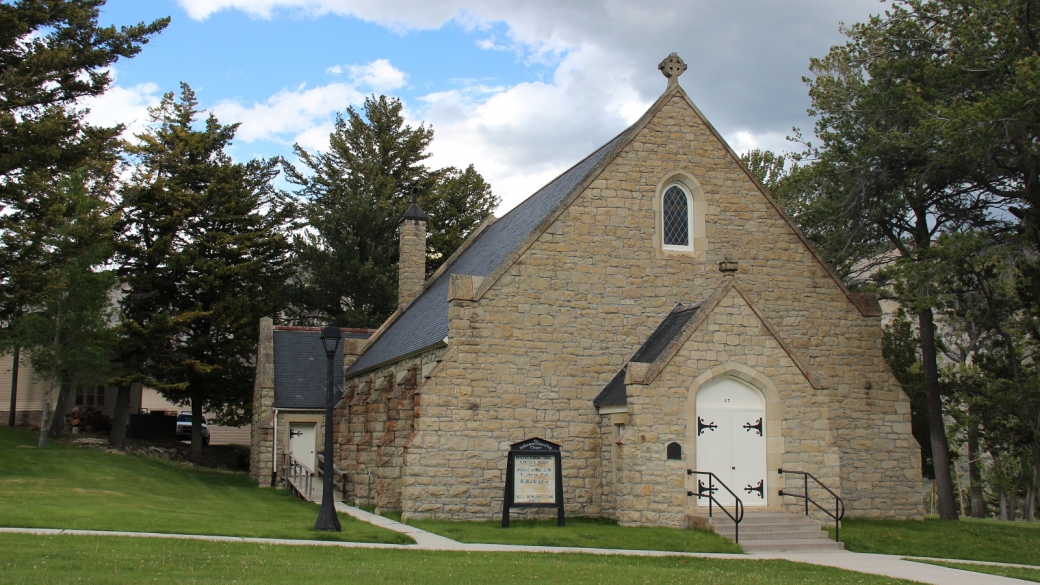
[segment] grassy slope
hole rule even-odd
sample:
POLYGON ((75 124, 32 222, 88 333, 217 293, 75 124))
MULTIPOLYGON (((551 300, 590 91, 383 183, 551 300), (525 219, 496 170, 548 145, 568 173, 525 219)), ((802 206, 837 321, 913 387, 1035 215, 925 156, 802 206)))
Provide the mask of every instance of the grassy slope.
POLYGON ((113 454, 71 445, 51 443, 45 450, 35 449, 36 433, 0 428, 0 525, 12 527, 40 527, 287 538, 330 539, 370 542, 412 543, 411 538, 340 515, 343 532, 336 534, 314 532, 313 527, 318 512, 317 506, 300 501, 284 490, 259 489, 246 475, 199 469, 138 456, 113 454))
POLYGON ((920 562, 956 569, 983 573, 1007 577, 1027 581, 1040 582, 1040 570, 1014 567, 991 566, 963 563, 954 563, 935 561, 915 561, 920 562))
POLYGON ((340 582, 355 585, 401 583, 440 584, 524 583, 587 584, 701 583, 715 585, 790 585, 811 583, 873 585, 897 585, 911 582, 811 565, 772 561, 621 557, 611 557, 571 554, 462 553, 277 546, 110 537, 40 536, 0 534, 0 584, 69 582, 96 583, 288 583, 340 582))
POLYGON ((618 527, 614 521, 604 519, 568 518, 565 527, 558 527, 555 520, 512 520, 508 529, 502 529, 500 521, 474 522, 409 521, 414 526, 461 542, 550 546, 702 552, 725 553, 742 553, 741 549, 731 541, 712 532, 697 530, 683 530, 660 527, 618 527))
MULTIPOLYGON (((929 518, 922 521, 848 519, 842 522, 841 538, 847 549, 853 551, 924 557, 986 561, 1033 565, 1040 565, 1040 523, 1007 522, 963 518, 955 522, 929 518)), ((830 530, 833 537, 833 526, 830 530)))

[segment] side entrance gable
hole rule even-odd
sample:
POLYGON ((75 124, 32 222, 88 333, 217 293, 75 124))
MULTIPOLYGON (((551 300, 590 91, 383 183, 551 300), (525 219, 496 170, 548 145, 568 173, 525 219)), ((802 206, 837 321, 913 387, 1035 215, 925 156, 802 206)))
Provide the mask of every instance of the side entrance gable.
POLYGON ((629 362, 625 382, 627 422, 622 438, 623 448, 616 451, 621 461, 611 462, 640 480, 621 482, 610 490, 617 496, 619 521, 636 525, 655 522, 642 511, 668 509, 674 517, 665 519, 667 524, 682 525, 685 514, 696 512, 696 498, 687 498, 686 491, 697 491, 697 476, 686 476, 686 469, 728 474, 730 469, 709 468, 718 462, 698 461, 698 442, 716 438, 722 423, 713 413, 706 421, 698 410, 698 393, 727 380, 762 397, 761 422, 751 418, 735 431, 752 443, 760 440, 764 457, 753 471, 754 481, 734 475, 741 485, 729 485, 747 505, 783 506, 798 507, 794 501, 784 502, 777 493, 785 484, 775 470, 782 466, 809 471, 840 493, 840 452, 829 424, 833 411, 831 391, 824 387, 814 387, 791 352, 732 278, 709 301, 702 304, 693 319, 667 344, 668 349, 653 362, 629 362), (682 460, 668 460, 668 446, 674 442, 681 446, 682 460), (762 491, 754 491, 761 481, 762 491))

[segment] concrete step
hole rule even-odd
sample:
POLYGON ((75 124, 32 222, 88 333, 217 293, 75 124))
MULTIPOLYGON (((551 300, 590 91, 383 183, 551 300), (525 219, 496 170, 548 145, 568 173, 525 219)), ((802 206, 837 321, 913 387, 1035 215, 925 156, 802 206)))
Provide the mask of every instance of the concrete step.
MULTIPOLYGON (((750 527, 741 526, 739 533, 741 541, 754 539, 761 540, 775 540, 791 538, 794 539, 818 539, 827 538, 828 534, 824 531, 819 529, 779 530, 771 530, 765 531, 750 527)), ((731 539, 735 537, 735 531, 733 527, 715 527, 716 533, 731 539)))
MULTIPOLYGON (((776 524, 809 525, 819 527, 819 523, 810 517, 800 514, 770 513, 746 512, 741 522, 741 526, 756 524, 776 524)), ((709 519, 707 514, 699 514, 689 515, 690 518, 696 518, 707 523, 718 525, 733 525, 734 522, 724 514, 716 513, 709 519)))
POLYGON ((740 545, 745 552, 771 552, 794 551, 804 552, 834 550, 844 550, 844 544, 830 540, 816 539, 767 540, 747 540, 741 535, 740 545))
MULTIPOLYGON (((739 543, 745 552, 790 551, 843 550, 843 544, 829 540, 827 532, 821 529, 821 523, 805 515, 776 512, 746 512, 739 526, 739 543)), ((687 525, 712 530, 724 537, 735 539, 737 531, 733 521, 723 514, 710 517, 699 514, 687 515, 687 525)))

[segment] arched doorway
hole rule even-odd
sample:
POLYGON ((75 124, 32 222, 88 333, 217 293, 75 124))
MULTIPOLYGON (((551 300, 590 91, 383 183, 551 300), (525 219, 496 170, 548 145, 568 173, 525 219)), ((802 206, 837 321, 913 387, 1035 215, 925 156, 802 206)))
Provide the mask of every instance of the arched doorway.
MULTIPOLYGON (((760 391, 731 378, 723 378, 702 388, 696 395, 696 421, 691 421, 696 427, 694 435, 697 471, 711 471, 734 492, 746 506, 766 506, 768 496, 766 455, 767 451, 765 401, 760 391)), ((724 489, 715 492, 716 499, 724 504, 732 503, 732 498, 724 489)), ((695 498, 698 506, 708 506, 707 498, 695 498)), ((690 477, 695 483, 698 478, 690 477)), ((706 484, 708 478, 701 478, 706 484)))

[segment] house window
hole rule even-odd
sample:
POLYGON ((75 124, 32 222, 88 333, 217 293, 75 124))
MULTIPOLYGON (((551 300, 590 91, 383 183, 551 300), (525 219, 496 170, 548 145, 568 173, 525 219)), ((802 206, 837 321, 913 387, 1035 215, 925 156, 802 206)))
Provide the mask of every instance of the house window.
POLYGON ((663 245, 665 249, 690 250, 690 217, 691 201, 687 191, 678 185, 671 185, 666 190, 662 199, 662 213, 663 245))
POLYGON ((94 388, 87 388, 79 387, 76 389, 75 402, 75 406, 104 407, 105 403, 105 388, 102 384, 94 388))

